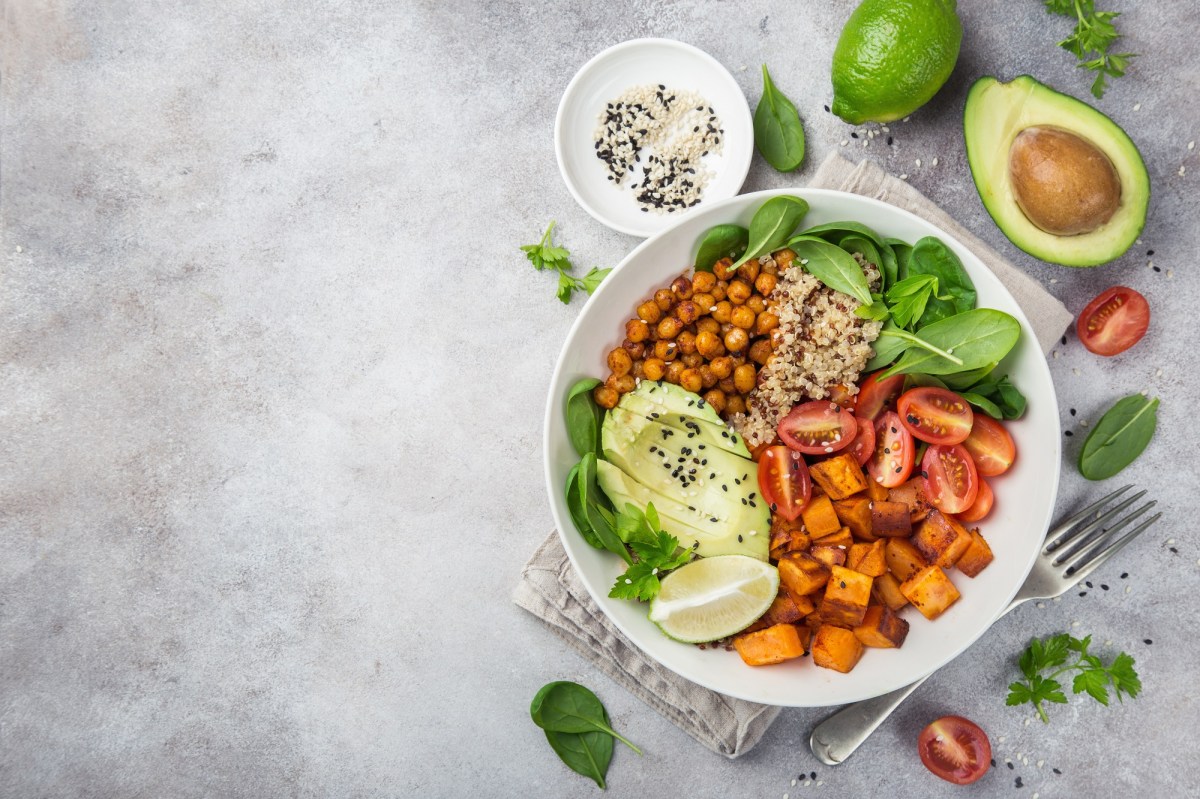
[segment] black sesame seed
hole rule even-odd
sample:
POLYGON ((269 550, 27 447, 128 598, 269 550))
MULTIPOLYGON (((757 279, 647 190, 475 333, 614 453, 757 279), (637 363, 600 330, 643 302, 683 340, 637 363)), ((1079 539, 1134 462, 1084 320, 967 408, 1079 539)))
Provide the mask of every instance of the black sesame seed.
POLYGON ((1144 643, 1147 645, 1152 645, 1153 642, 1152 639, 1146 638, 1148 639, 1144 639, 1144 643))
POLYGON ((1064 432, 1067 437, 1071 437, 1073 436, 1073 432, 1069 430, 1064 432))
POLYGON ((1178 549, 1175 547, 1170 547, 1168 550, 1174 554, 1178 554, 1178 549))
POLYGON ((1076 416, 1077 412, 1075 408, 1071 408, 1070 407, 1069 412, 1071 416, 1076 416))
POLYGON ((851 137, 855 139, 859 138, 857 132, 852 131, 850 135, 851 137))
POLYGON ((1106 584, 1101 584, 1100 587, 1101 589, 1106 591, 1109 590, 1109 586, 1106 584))
POLYGON ((1153 256, 1155 252, 1153 249, 1151 249, 1147 251, 1147 256, 1153 256))
POLYGON ((823 106, 825 112, 830 112, 830 106, 826 104, 826 105, 823 106))
POLYGON ((1093 588, 1093 585, 1091 581, 1085 581, 1085 586, 1088 588, 1093 588))
POLYGON ((740 533, 738 536, 738 541, 739 543, 743 543, 743 537, 740 533))
POLYGON ((888 146, 893 145, 894 141, 893 137, 889 135, 887 138, 887 142, 888 146))
POLYGON ((1080 597, 1085 597, 1087 594, 1086 590, 1078 593, 1080 597))
POLYGON ((1007 767, 1011 770, 1015 768, 1014 764, 1011 762, 1006 762, 1007 767))
POLYGON ((1052 768, 1053 773, 1057 775, 1061 775, 1062 773, 1060 769, 1056 768, 1052 768))
POLYGON ((1161 271, 1160 267, 1156 265, 1152 267, 1153 271, 1157 273, 1161 271))
POLYGON ((1015 780, 1014 784, 1016 788, 1019 788, 1023 787, 1023 783, 1022 779, 1019 775, 1015 780))
POLYGON ((1123 572, 1120 576, 1121 579, 1127 579, 1128 575, 1128 572, 1123 572))
POLYGON ((994 758, 993 757, 990 761, 990 763, 992 767, 996 767, 996 762, 994 758))
POLYGON ((1067 344, 1067 336, 1064 334, 1061 338, 1061 342, 1062 346, 1067 344))

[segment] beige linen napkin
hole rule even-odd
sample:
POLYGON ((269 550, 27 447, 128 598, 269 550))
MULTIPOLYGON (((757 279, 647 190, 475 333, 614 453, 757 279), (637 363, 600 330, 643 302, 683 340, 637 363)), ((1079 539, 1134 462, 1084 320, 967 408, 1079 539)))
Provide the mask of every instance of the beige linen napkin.
MULTIPOLYGON (((652 660, 623 636, 592 600, 571 565, 556 532, 551 532, 527 563, 513 595, 514 602, 546 623, 551 629, 598 668, 709 749, 732 759, 746 753, 758 742, 779 713, 779 708, 727 697, 690 682, 652 660)), ((855 164, 833 153, 821 164, 809 186, 816 188, 834 188, 876 198, 911 211, 955 236, 985 263, 1014 296, 1030 320, 1043 351, 1048 351, 1064 332, 1073 317, 1061 303, 908 184, 889 175, 874 161, 855 164)))

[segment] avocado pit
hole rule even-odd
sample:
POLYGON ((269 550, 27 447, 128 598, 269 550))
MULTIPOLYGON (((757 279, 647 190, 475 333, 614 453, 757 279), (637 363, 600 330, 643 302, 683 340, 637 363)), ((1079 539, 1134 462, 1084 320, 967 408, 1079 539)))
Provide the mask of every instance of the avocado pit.
POLYGON ((1045 232, 1061 236, 1069 236, 1092 232, 1107 223, 1119 209, 1121 195, 1121 184, 1112 162, 1100 149, 1074 133, 1057 128, 1034 126, 1022 130, 1013 141, 1009 153, 1009 169, 1013 193, 1017 203, 1028 220, 1045 232))

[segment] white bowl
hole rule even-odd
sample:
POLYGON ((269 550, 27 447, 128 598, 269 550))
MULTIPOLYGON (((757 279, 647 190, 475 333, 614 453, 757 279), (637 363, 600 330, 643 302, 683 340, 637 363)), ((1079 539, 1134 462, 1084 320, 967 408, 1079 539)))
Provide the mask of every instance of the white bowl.
POLYGON ((555 149, 559 167, 569 192, 586 211, 604 225, 627 234, 646 237, 675 225, 680 219, 738 193, 747 175, 753 151, 752 116, 741 89, 727 70, 707 53, 676 40, 650 38, 627 41, 609 48, 589 60, 571 80, 561 100, 555 122, 555 149), (608 180, 606 165, 596 157, 593 137, 599 115, 608 103, 634 85, 663 84, 673 89, 694 91, 705 97, 722 123, 725 134, 722 153, 706 156, 702 162, 713 171, 713 178, 704 191, 700 203, 687 211, 661 214, 642 211, 631 189, 608 180))
POLYGON ((847 703, 877 696, 908 684, 942 666, 979 638, 1010 602, 1032 566, 1052 515, 1060 469, 1060 432, 1056 397, 1048 368, 1026 318, 1011 295, 979 259, 954 238, 913 214, 870 198, 831 190, 798 189, 757 192, 709 206, 635 248, 614 270, 587 303, 569 333, 552 378, 545 422, 545 465, 552 512, 567 553, 594 600, 630 640, 659 662, 686 678, 721 693, 761 703, 786 706, 823 706, 847 703), (606 376, 605 354, 622 340, 624 322, 631 317, 636 305, 691 264, 701 234, 712 225, 733 221, 747 225, 755 209, 767 199, 780 194, 796 194, 812 205, 801 226, 844 220, 864 222, 883 235, 911 242, 928 235, 940 237, 959 256, 978 289, 978 306, 1000 309, 1016 317, 1024 328, 1020 341, 1001 365, 1029 400, 1023 419, 1005 424, 1019 449, 1015 465, 1006 475, 990 479, 997 499, 993 512, 978 525, 994 551, 995 561, 974 579, 952 570, 950 575, 963 597, 936 621, 927 621, 910 606, 901 613, 912 625, 904 647, 894 650, 869 648, 854 671, 845 675, 815 666, 809 657, 770 667, 750 668, 733 652, 706 650, 669 640, 647 618, 647 605, 606 596, 624 565, 615 555, 589 547, 574 527, 562 494, 567 474, 578 459, 569 442, 564 421, 564 400, 571 385, 584 376, 606 376))

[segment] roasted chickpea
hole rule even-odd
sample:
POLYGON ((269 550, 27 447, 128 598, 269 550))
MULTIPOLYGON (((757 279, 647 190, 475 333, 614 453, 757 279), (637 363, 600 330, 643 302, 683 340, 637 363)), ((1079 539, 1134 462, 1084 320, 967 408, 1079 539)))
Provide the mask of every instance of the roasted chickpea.
POLYGON ((654 295, 654 301, 662 312, 670 310, 675 300, 675 296, 670 289, 664 288, 656 291, 654 295))
POLYGON ((756 335, 766 335, 778 328, 779 324, 778 316, 773 313, 768 311, 764 311, 757 316, 755 329, 756 335))
POLYGON ((646 342, 634 342, 627 338, 622 342, 622 346, 629 355, 632 360, 636 361, 644 357, 646 348, 646 342))
POLYGON ((727 294, 728 284, 726 281, 720 281, 707 293, 711 294, 716 302, 726 299, 727 294))
POLYGON ((680 353, 687 355, 697 352, 696 339, 696 335, 689 330, 684 330, 676 337, 675 342, 680 353))
POLYGON ((697 368, 705 363, 705 358, 698 353, 694 352, 689 354, 685 354, 680 357, 680 361, 688 368, 697 368))
POLYGON ((702 272, 696 272, 693 278, 693 290, 697 293, 704 293, 709 291, 712 287, 716 285, 717 280, 716 276, 709 272, 700 271, 702 272))
POLYGON ((745 330, 740 328, 735 327, 725 334, 724 342, 726 347, 730 352, 740 352, 748 347, 749 343, 749 336, 745 330))
POLYGON ((715 358, 723 353, 724 348, 720 338, 714 333, 710 331, 702 331, 696 335, 695 340, 696 350, 702 355, 707 358, 715 358))
POLYGON ((719 280, 728 280, 731 276, 730 269, 733 264, 732 258, 722 258, 715 263, 713 267, 712 274, 719 280))
POLYGON ((756 314, 763 312, 767 306, 766 300, 760 295, 754 293, 747 301, 744 307, 746 307, 756 314))
POLYGON ((723 413, 726 409, 727 405, 727 398, 725 392, 719 389, 711 389, 702 396, 705 402, 712 406, 715 411, 719 414, 723 413))
POLYGON ((765 297, 771 294, 777 283, 777 276, 764 272, 758 276, 754 282, 755 289, 765 297))
POLYGON ((662 314, 662 310, 655 301, 652 300, 641 303, 638 307, 636 311, 638 317, 648 324, 656 324, 661 318, 662 314))
POLYGON ((760 272, 760 265, 756 258, 738 267, 737 275, 749 283, 753 284, 760 272))
POLYGON ((725 356, 719 356, 712 359, 709 365, 714 374, 720 379, 728 378, 732 373, 734 366, 732 358, 725 356))
POLYGON ((736 389, 739 393, 746 394, 753 390, 756 385, 756 372, 755 367, 751 364, 743 364, 735 369, 733 375, 733 379, 736 389))
POLYGON ((599 385, 593 392, 593 398, 600 407, 607 409, 611 409, 615 407, 619 400, 619 395, 616 390, 606 385, 599 385))
POLYGON ((698 292, 694 294, 691 301, 695 304, 700 318, 710 313, 716 301, 711 294, 698 292))
POLYGON ((727 395, 725 411, 730 414, 745 413, 746 409, 745 401, 741 395, 735 394, 727 395))
POLYGON ((611 375, 605 382, 606 385, 621 394, 629 393, 636 388, 636 382, 634 378, 631 374, 618 375, 611 375))
POLYGON ((645 377, 644 366, 644 360, 634 360, 630 373, 636 380, 641 379, 645 377))
POLYGON ((674 295, 682 300, 688 300, 693 296, 692 282, 685 277, 681 276, 673 281, 671 285, 671 290, 674 295))
POLYGON ((680 385, 685 389, 692 392, 699 392, 703 386, 701 374, 698 369, 692 368, 687 368, 680 375, 680 385))
POLYGON ((697 305, 691 300, 683 300, 675 307, 675 316, 685 325, 689 325, 696 321, 700 315, 700 311, 697 305))
POLYGON ((716 303, 715 308, 711 313, 711 317, 720 324, 728 323, 730 321, 733 305, 728 301, 723 300, 716 303))
POLYGON ((762 266, 762 273, 769 274, 777 277, 779 273, 779 268, 776 261, 770 261, 762 266))
POLYGON ((658 324, 656 330, 659 339, 674 339, 683 329, 684 325, 676 318, 672 316, 662 319, 658 324))
POLYGON ((744 305, 733 308, 731 315, 730 322, 736 327, 746 330, 750 329, 755 325, 756 316, 755 312, 748 307, 744 305))
POLYGON ((728 395, 736 392, 736 387, 735 382, 732 376, 723 378, 718 382, 718 387, 728 395))
POLYGON ((643 321, 639 319, 631 319, 626 324, 626 335, 629 340, 636 343, 644 341, 648 338, 650 333, 648 325, 643 321))
POLYGON ((773 351, 769 341, 765 339, 760 339, 751 345, 748 354, 750 360, 761 365, 765 364, 773 351))
POLYGON ((730 282, 727 292, 727 297, 730 302, 736 305, 740 305, 746 302, 752 294, 752 290, 749 284, 741 280, 735 280, 730 282))
POLYGON ((748 361, 743 353, 739 353, 731 356, 733 367, 735 369, 739 366, 744 364, 748 361))
POLYGON ((729 322, 725 322, 721 324, 718 332, 722 338, 731 330, 735 328, 731 321, 729 322))
POLYGON ((664 340, 660 340, 655 343, 654 350, 655 357, 666 362, 673 361, 678 355, 677 349, 673 341, 664 340))
POLYGON ((718 381, 717 376, 713 373, 709 364, 701 364, 698 368, 702 378, 702 384, 705 389, 709 389, 716 385, 718 381))
POLYGON ((667 365, 665 378, 668 382, 676 384, 680 383, 680 376, 687 368, 681 361, 675 361, 667 365))
POLYGON ((697 334, 704 332, 718 333, 721 324, 716 320, 710 317, 703 317, 696 322, 697 334))
POLYGON ((666 368, 666 364, 663 359, 652 357, 644 360, 643 372, 643 376, 647 379, 654 381, 661 380, 665 374, 666 368))
POLYGON ((623 348, 616 348, 609 353, 607 357, 607 364, 614 376, 619 376, 626 375, 632 367, 632 360, 628 352, 623 348))
POLYGON ((779 271, 787 270, 792 264, 795 258, 795 252, 786 248, 774 253, 773 258, 779 271))

